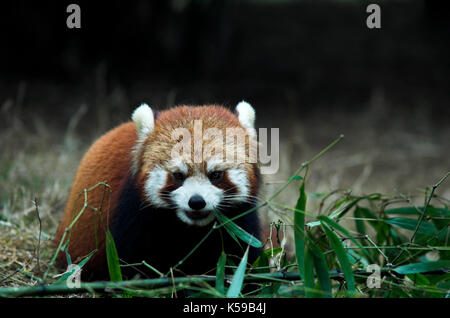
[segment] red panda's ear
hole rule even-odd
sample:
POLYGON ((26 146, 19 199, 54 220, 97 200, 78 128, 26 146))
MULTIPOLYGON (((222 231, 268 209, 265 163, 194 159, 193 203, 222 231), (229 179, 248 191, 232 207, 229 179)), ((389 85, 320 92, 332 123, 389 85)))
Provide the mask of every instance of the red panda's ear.
POLYGON ((240 124, 245 128, 246 128, 252 138, 256 138, 256 131, 254 127, 255 117, 255 111, 252 106, 248 103, 244 101, 240 101, 237 105, 235 109, 236 114, 238 117, 240 124))
POLYGON ((138 137, 141 140, 145 139, 147 135, 154 131, 154 115, 152 109, 145 103, 136 108, 131 117, 134 122, 136 126, 138 137))

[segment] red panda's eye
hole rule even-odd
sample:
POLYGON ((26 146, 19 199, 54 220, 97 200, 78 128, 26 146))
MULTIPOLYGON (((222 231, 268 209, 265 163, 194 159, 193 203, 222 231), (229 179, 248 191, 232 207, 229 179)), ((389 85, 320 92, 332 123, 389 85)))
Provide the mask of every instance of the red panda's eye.
POLYGON ((208 174, 208 178, 212 181, 218 181, 223 178, 224 172, 222 171, 213 171, 208 174))
POLYGON ((173 175, 174 179, 178 181, 183 181, 184 179, 185 178, 183 173, 179 172, 174 172, 173 175))

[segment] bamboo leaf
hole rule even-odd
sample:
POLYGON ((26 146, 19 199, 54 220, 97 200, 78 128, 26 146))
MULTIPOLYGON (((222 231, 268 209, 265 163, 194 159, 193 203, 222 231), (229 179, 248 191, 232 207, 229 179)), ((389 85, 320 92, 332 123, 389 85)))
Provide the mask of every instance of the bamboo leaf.
POLYGON ((271 250, 267 251, 262 251, 260 255, 255 261, 252 266, 257 272, 262 273, 266 273, 270 272, 269 263, 269 259, 268 254, 270 254, 271 250))
POLYGON ((418 263, 416 263, 400 266, 392 270, 400 274, 409 274, 422 273, 434 271, 443 269, 448 270, 450 269, 450 260, 441 260, 437 261, 430 261, 418 263))
POLYGON ((366 257, 370 257, 370 255, 365 247, 358 242, 357 240, 353 238, 349 232, 349 231, 339 224, 331 219, 327 216, 321 215, 323 216, 317 216, 320 221, 320 222, 324 222, 336 230, 338 230, 342 233, 358 246, 363 251, 366 256, 366 257))
POLYGON ((284 250, 280 247, 277 248, 269 249, 263 252, 265 253, 267 258, 271 258, 276 256, 284 250))
POLYGON ((347 283, 348 292, 351 294, 355 294, 356 288, 355 281, 350 263, 346 252, 340 240, 334 232, 330 228, 324 221, 322 226, 326 234, 331 245, 335 252, 340 264, 343 273, 347 283))
MULTIPOLYGON (((336 208, 329 216, 328 214, 328 218, 338 220, 356 204, 357 204, 360 199, 354 200, 352 201, 347 199, 344 199, 340 202, 336 204, 336 208), (345 204, 349 202, 352 202, 348 204, 345 204)), ((309 222, 307 225, 312 228, 312 227, 319 226, 321 225, 320 221, 317 221, 313 222, 309 222)))
POLYGON ((305 274, 304 279, 305 293, 306 297, 314 297, 316 296, 314 290, 314 264, 313 257, 312 253, 310 249, 306 249, 305 254, 305 274))
POLYGON ((224 294, 225 294, 225 289, 224 285, 225 273, 226 255, 223 251, 221 255, 219 258, 216 273, 216 289, 219 293, 224 294))
POLYGON ((320 251, 320 256, 317 256, 317 250, 316 252, 312 254, 315 268, 319 283, 322 292, 322 296, 327 297, 331 297, 331 293, 332 291, 331 286, 331 282, 328 269, 325 258, 321 252, 320 251))
MULTIPOLYGON (((386 214, 405 215, 420 215, 422 211, 423 213, 424 207, 423 206, 419 207, 403 207, 384 210, 386 214)), ((428 206, 426 213, 427 215, 432 216, 441 216, 446 217, 450 216, 450 211, 449 209, 441 208, 437 208, 432 206, 428 206)))
POLYGON ((366 233, 366 228, 363 220, 360 219, 364 217, 364 216, 359 206, 358 205, 355 209, 354 213, 355 219, 355 225, 357 230, 361 235, 365 235, 366 233))
POLYGON ((217 218, 224 226, 228 233, 236 240, 236 237, 248 244, 256 248, 260 248, 263 246, 260 240, 259 240, 255 237, 244 230, 219 211, 215 210, 215 214, 217 218))
POLYGON ((369 224, 375 229, 376 229, 379 223, 377 220, 379 219, 370 209, 361 207, 358 207, 358 210, 365 218, 372 219, 368 221, 368 225, 369 224))
POLYGON ((310 237, 308 232, 309 241, 308 239, 308 244, 307 248, 311 253, 314 264, 315 269, 319 283, 321 293, 316 296, 330 297, 332 292, 331 286, 331 282, 328 268, 325 257, 321 250, 317 245, 313 243, 313 238, 310 237))
POLYGON ((122 277, 118 254, 117 251, 112 234, 108 229, 106 232, 106 253, 108 268, 110 276, 110 280, 113 281, 122 281, 122 277))
POLYGON ((430 285, 430 281, 428 279, 425 275, 418 273, 414 273, 416 274, 407 274, 406 276, 417 286, 428 286, 430 285))
POLYGON ((450 273, 447 273, 445 274, 431 277, 430 279, 430 283, 433 285, 435 285, 442 281, 446 281, 449 280, 450 282, 450 273))
POLYGON ((316 193, 306 192, 307 196, 309 197, 318 198, 322 198, 328 195, 330 193, 316 193))
MULTIPOLYGON (((406 215, 420 215, 419 211, 414 207, 402 207, 398 208, 388 209, 384 211, 387 214, 406 215)), ((423 210, 423 207, 422 208, 423 210)))
POLYGON ((249 248, 247 248, 245 253, 240 263, 233 276, 231 284, 227 292, 226 296, 229 298, 234 298, 238 297, 241 291, 244 279, 246 268, 248 258, 248 254, 249 248))
MULTIPOLYGON (((385 222, 393 226, 404 229, 408 230, 415 231, 416 228, 418 224, 418 220, 405 218, 399 218, 401 217, 397 218, 386 219, 385 222)), ((437 234, 438 232, 434 224, 429 222, 423 221, 420 226, 417 232, 418 233, 420 234, 433 235, 437 234)))
POLYGON ((295 209, 297 210, 294 214, 294 236, 296 256, 298 266, 301 277, 305 280, 305 248, 306 244, 305 225, 305 214, 297 211, 305 211, 307 198, 305 191, 305 186, 304 181, 300 187, 299 192, 300 192, 298 200, 295 209))
MULTIPOLYGON (((94 250, 78 264, 77 263, 78 268, 76 267, 74 267, 69 271, 63 274, 54 284, 55 284, 66 281, 74 272, 78 270, 83 268, 83 267, 89 260, 92 256, 97 250, 94 250)), ((67 253, 66 256, 68 256, 68 260, 70 260, 70 257, 67 253)), ((73 264, 72 263, 68 263, 69 266, 73 264)))
POLYGON ((291 176, 288 180, 288 182, 297 181, 299 181, 303 179, 301 176, 295 175, 296 176, 291 176))

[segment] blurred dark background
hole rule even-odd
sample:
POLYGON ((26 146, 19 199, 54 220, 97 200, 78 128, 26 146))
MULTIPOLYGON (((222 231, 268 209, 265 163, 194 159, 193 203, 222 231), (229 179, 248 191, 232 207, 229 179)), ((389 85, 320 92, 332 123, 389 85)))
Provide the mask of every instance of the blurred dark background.
POLYGON ((342 133, 346 135, 345 141, 324 163, 317 175, 318 180, 328 180, 324 187, 353 186, 364 191, 376 190, 415 189, 435 181, 449 169, 450 69, 450 25, 448 1, 419 0, 401 1, 293 1, 183 0, 161 1, 144 0, 122 1, 20 1, 3 2, 0 6, 0 133, 15 125, 26 132, 53 136, 70 128, 85 141, 77 147, 81 153, 95 137, 128 118, 132 110, 142 101, 159 109, 179 104, 197 104, 218 103, 232 107, 243 98, 255 106, 259 127, 280 127, 282 145, 280 179, 297 166, 342 133), (81 29, 68 29, 66 7, 73 2, 81 6, 81 29), (381 6, 381 29, 368 29, 366 7, 373 2, 381 6))

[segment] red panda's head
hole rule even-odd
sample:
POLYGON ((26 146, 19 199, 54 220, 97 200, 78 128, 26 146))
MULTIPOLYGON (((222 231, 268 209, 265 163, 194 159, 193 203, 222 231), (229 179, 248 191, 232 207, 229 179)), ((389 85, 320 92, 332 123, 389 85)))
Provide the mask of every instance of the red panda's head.
POLYGON ((161 112, 156 118, 148 105, 143 104, 134 111, 132 118, 136 126, 138 138, 133 155, 132 173, 135 175, 145 203, 155 207, 173 209, 181 221, 191 225, 204 226, 214 220, 214 209, 225 211, 229 208, 240 204, 256 202, 259 179, 259 170, 256 160, 257 144, 254 126, 255 111, 247 102, 242 102, 237 105, 235 114, 220 106, 204 106, 198 107, 182 106, 161 112))

